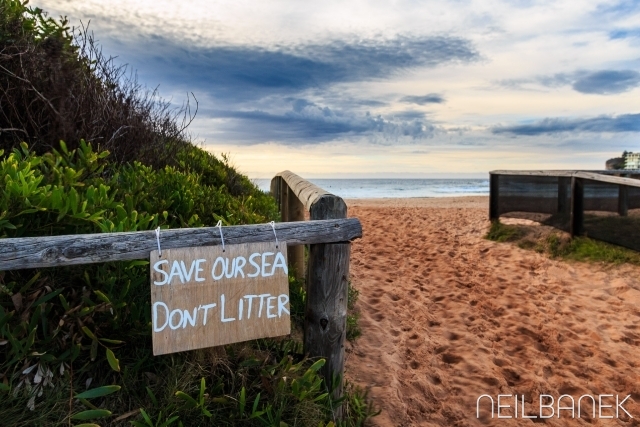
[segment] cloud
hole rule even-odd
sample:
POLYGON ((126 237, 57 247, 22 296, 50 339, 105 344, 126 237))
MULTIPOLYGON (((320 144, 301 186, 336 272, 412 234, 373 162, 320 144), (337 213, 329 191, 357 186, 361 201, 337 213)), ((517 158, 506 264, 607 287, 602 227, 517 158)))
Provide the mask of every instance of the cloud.
POLYGON ((537 76, 530 78, 506 79, 500 80, 495 82, 498 86, 514 90, 532 90, 530 84, 553 88, 557 88, 571 84, 575 79, 574 74, 560 73, 555 73, 557 74, 542 76, 537 76))
POLYGON ((600 5, 596 8, 595 15, 601 18, 604 15, 610 15, 620 17, 628 17, 628 16, 638 12, 640 9, 640 3, 636 0, 621 0, 616 2, 605 2, 600 5))
POLYGON ((640 37, 640 28, 636 28, 632 29, 622 29, 616 30, 609 32, 609 38, 613 40, 618 39, 635 38, 640 37))
POLYGON ((615 70, 604 70, 602 71, 594 72, 586 75, 576 80, 573 84, 573 89, 579 92, 589 94, 616 94, 628 91, 640 85, 640 73, 630 70, 617 71, 615 70))
POLYGON ((544 76, 538 76, 527 79, 510 79, 498 81, 497 85, 512 89, 527 89, 527 85, 536 84, 546 87, 555 88, 571 85, 575 91, 586 94, 595 94, 606 95, 617 94, 629 91, 640 85, 640 73, 633 70, 613 70, 585 71, 582 70, 571 73, 560 73, 544 76))
POLYGON ((394 118, 394 119, 398 119, 407 121, 412 120, 421 120, 425 118, 427 114, 423 111, 415 110, 405 110, 403 111, 396 111, 388 114, 394 118))
POLYGON ((601 116, 592 118, 580 119, 547 118, 532 124, 496 127, 491 130, 495 134, 510 134, 518 136, 530 136, 554 134, 559 134, 568 132, 579 133, 610 133, 633 132, 640 132, 640 114, 627 114, 616 116, 601 116))
POLYGON ((191 46, 160 37, 142 38, 134 43, 120 44, 121 57, 136 65, 139 73, 148 81, 162 81, 191 88, 195 86, 206 90, 219 99, 228 99, 232 101, 243 101, 260 98, 272 94, 287 95, 310 89, 323 88, 338 83, 367 81, 389 78, 401 71, 418 67, 433 67, 452 62, 473 62, 480 57, 471 42, 462 38, 441 36, 429 37, 398 36, 390 39, 361 39, 348 41, 332 40, 325 43, 273 47, 269 49, 241 45, 206 47, 191 46))
MULTIPOLYGON (((163 37, 146 38, 118 46, 122 53, 120 60, 127 60, 138 67, 138 74, 145 81, 162 82, 161 93, 165 93, 167 86, 175 95, 181 90, 193 91, 199 101, 198 120, 217 119, 214 126, 217 136, 244 142, 279 141, 285 143, 314 143, 333 140, 350 135, 369 135, 385 144, 400 139, 428 138, 435 130, 422 112, 412 110, 389 113, 389 117, 378 115, 376 109, 387 105, 385 97, 381 100, 362 93, 355 94, 347 85, 392 78, 397 74, 418 67, 433 67, 452 62, 470 62, 478 59, 479 55, 471 43, 463 38, 439 36, 412 37, 397 36, 385 39, 330 40, 324 43, 273 46, 269 48, 241 45, 202 47, 195 45, 183 45, 163 37)), ((445 102, 441 95, 431 94, 414 100, 420 102, 445 102)), ((205 134, 211 132, 198 126, 205 134)))
POLYGON ((435 93, 431 93, 426 95, 420 96, 406 96, 400 99, 400 102, 419 104, 417 105, 423 105, 431 103, 444 103, 445 101, 444 97, 435 93))
POLYGON ((336 110, 302 99, 293 101, 290 110, 279 112, 270 112, 258 110, 223 110, 212 112, 212 116, 218 119, 225 119, 217 127, 228 134, 233 140, 254 143, 273 141, 285 144, 315 143, 353 136, 366 136, 379 143, 388 144, 401 140, 407 141, 430 138, 440 131, 434 124, 424 120, 424 113, 395 114, 388 118, 366 112, 361 114, 350 110, 344 111, 336 110))

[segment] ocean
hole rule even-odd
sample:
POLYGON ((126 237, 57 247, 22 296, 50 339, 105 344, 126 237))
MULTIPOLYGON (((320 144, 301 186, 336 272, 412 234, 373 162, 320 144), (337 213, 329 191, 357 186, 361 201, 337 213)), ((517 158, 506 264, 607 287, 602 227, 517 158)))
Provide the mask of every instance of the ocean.
MULTIPOLYGON (((346 199, 371 198, 398 198, 431 197, 474 196, 489 196, 489 179, 483 179, 309 179, 309 181, 334 194, 346 199)), ((253 181, 264 191, 269 191, 270 179, 257 179, 253 181)))

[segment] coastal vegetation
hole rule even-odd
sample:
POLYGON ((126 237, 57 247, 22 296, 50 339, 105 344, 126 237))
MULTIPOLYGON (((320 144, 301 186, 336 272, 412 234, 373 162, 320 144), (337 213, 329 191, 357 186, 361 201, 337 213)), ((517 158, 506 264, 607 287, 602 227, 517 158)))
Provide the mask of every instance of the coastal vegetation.
MULTIPOLYGON (((262 223, 279 218, 275 202, 232 166, 225 156, 220 159, 192 144, 186 128, 194 116, 188 103, 177 111, 103 54, 86 29, 72 30, 64 19, 57 21, 21 0, 0 0, 0 215, 0 238, 6 238, 210 226, 221 220, 225 225, 262 223)), ((137 426, 242 425, 252 426, 333 425, 332 410, 341 403, 345 409, 345 425, 360 425, 375 412, 361 390, 349 387, 343 401, 334 401, 318 371, 325 361, 305 359, 299 338, 305 298, 302 284, 290 278, 292 336, 156 357, 152 355, 148 261, 128 261, 59 268, 0 272, 0 411, 3 425, 133 425, 137 426)), ((357 321, 352 318, 350 338, 357 336, 357 321)), ((349 296, 351 310, 358 292, 352 289, 349 296)))
POLYGON ((572 239, 565 233, 546 227, 546 232, 538 232, 541 226, 516 225, 506 224, 494 220, 485 238, 498 242, 510 242, 523 249, 527 249, 546 254, 551 257, 586 262, 596 262, 614 264, 628 263, 640 266, 640 253, 635 251, 583 236, 579 236, 572 239))

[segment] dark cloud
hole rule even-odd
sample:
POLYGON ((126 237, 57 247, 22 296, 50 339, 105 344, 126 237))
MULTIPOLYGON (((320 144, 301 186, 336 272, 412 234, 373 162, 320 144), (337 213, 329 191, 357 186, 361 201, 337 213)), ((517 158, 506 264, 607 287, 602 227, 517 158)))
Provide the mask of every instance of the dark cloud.
MULTIPOLYGON (((344 90, 344 84, 384 79, 416 67, 434 67, 446 63, 476 61, 480 56, 470 41, 461 38, 441 36, 427 37, 397 37, 389 39, 335 40, 322 43, 264 48, 253 46, 228 46, 198 47, 158 36, 120 44, 116 49, 122 53, 119 59, 129 62, 143 81, 160 83, 162 94, 169 88, 173 94, 180 90, 194 91, 200 102, 198 117, 225 119, 216 122, 216 134, 225 138, 248 143, 270 141, 305 143, 328 141, 349 135, 367 135, 385 141, 431 137, 435 129, 421 112, 407 111, 388 117, 375 115, 375 108, 387 105, 387 99, 355 98, 353 92, 344 90)), ((415 101, 444 102, 440 95, 430 94, 415 101)))
POLYGON ((422 111, 412 110, 406 110, 404 111, 398 111, 393 113, 393 117, 397 119, 408 120, 424 119, 426 115, 426 113, 422 111))
POLYGON ((400 102, 419 104, 417 105, 423 105, 431 103, 444 103, 445 101, 444 97, 440 95, 435 93, 425 95, 421 96, 406 96, 400 99, 400 102))
POLYGON ((412 140, 429 138, 439 131, 436 127, 424 119, 424 114, 409 114, 387 118, 380 115, 373 115, 367 112, 361 114, 351 111, 334 110, 303 99, 298 99, 292 103, 290 110, 276 113, 258 110, 242 111, 219 110, 213 113, 213 117, 227 119, 216 127, 228 133, 233 140, 254 143, 273 141, 284 143, 316 143, 351 136, 369 136, 382 143, 391 143, 400 139, 412 140))
POLYGON ((571 85, 573 89, 581 93, 590 94, 599 94, 604 95, 617 94, 629 91, 640 85, 640 73, 632 70, 602 70, 598 71, 577 71, 573 73, 559 73, 547 76, 538 76, 528 79, 516 79, 497 81, 498 85, 512 89, 525 89, 525 85, 530 84, 538 84, 546 87, 555 88, 571 85))
POLYGON ((520 136, 530 136, 554 134, 569 132, 605 133, 636 132, 640 132, 640 114, 627 114, 616 116, 601 116, 593 118, 577 119, 547 118, 532 124, 497 127, 491 130, 495 134, 510 134, 520 136))
POLYGON ((617 71, 615 70, 604 70, 591 73, 579 78, 573 84, 573 89, 581 93, 594 94, 616 94, 628 91, 640 85, 640 73, 630 70, 617 71))
POLYGON ((358 100, 356 101, 355 101, 358 105, 372 107, 382 107, 388 105, 388 103, 380 101, 372 100, 358 100))
POLYGON ((399 71, 417 67, 431 67, 450 62, 467 62, 476 60, 479 56, 473 45, 467 40, 454 37, 399 37, 391 39, 378 39, 346 41, 332 41, 322 44, 313 44, 265 49, 254 46, 220 46, 205 48, 184 45, 159 37, 136 41, 137 51, 126 53, 120 56, 130 62, 146 80, 165 82, 192 88, 204 88, 215 97, 232 101, 242 101, 259 98, 274 93, 285 95, 308 89, 321 88, 337 83, 366 81, 390 77, 399 71))

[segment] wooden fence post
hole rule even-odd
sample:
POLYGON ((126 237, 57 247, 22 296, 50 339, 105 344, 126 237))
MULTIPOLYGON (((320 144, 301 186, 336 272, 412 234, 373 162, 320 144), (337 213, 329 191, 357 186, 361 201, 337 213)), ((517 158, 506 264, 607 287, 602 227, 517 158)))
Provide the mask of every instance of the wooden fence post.
MULTIPOLYGON (((334 399, 342 397, 343 391, 344 357, 345 352, 344 345, 346 338, 346 322, 348 294, 350 242, 346 240, 342 242, 310 244, 306 273, 306 289, 307 293, 305 311, 304 340, 304 351, 310 358, 324 358, 326 362, 320 372, 332 394, 334 399)), ((329 193, 288 170, 278 174, 282 181, 279 188, 281 212, 292 222, 302 218, 302 209, 309 210, 310 220, 335 219, 347 219, 347 207, 343 199, 329 193)), ((334 409, 334 416, 339 420, 343 415, 343 410, 341 406, 334 409)))
POLYGON ((571 212, 570 227, 571 237, 578 236, 583 234, 584 226, 584 181, 582 178, 572 177, 571 180, 572 195, 571 200, 571 212))
POLYGON ((499 219, 499 176, 501 175, 490 173, 490 200, 489 219, 492 221, 499 219))
MULTIPOLYGON (((310 245, 307 275, 307 294, 305 314, 304 348, 309 357, 322 357, 327 361, 321 371, 329 388, 333 390, 333 398, 340 398, 343 393, 343 384, 347 307, 349 273, 350 242, 310 245), (338 383, 333 383, 335 377, 338 383)), ((347 218, 347 204, 339 197, 327 194, 318 198, 310 208, 310 220, 337 218, 347 218)), ((337 418, 341 418, 343 413, 342 408, 336 408, 334 412, 337 418)))
POLYGON ((288 222, 288 213, 289 215, 288 207, 288 203, 289 199, 288 195, 289 191, 289 187, 285 180, 281 178, 280 183, 280 190, 279 192, 280 196, 279 204, 281 216, 281 222, 288 222))
POLYGON ((624 185, 618 185, 619 192, 618 199, 618 212, 620 216, 627 216, 628 212, 628 187, 624 185))
POLYGON ((276 201, 276 203, 280 208, 280 184, 281 178, 280 176, 276 176, 271 180, 270 187, 270 192, 276 201))
MULTIPOLYGON (((288 256, 289 262, 292 267, 296 279, 301 280, 305 280, 304 259, 304 252, 305 248, 302 244, 297 246, 292 246, 288 248, 288 256)), ((292 189, 289 188, 288 193, 288 210, 287 217, 289 222, 298 221, 305 221, 305 216, 304 205, 298 198, 292 189)))

